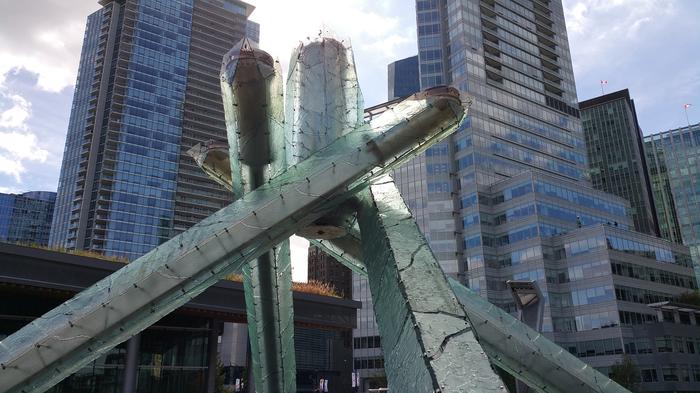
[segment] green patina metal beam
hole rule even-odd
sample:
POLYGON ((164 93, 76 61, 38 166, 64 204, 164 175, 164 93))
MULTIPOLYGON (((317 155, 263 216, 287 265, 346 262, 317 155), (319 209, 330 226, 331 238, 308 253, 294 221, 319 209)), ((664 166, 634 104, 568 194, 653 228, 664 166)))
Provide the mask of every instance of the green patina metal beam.
MULTIPOLYGON (((500 367, 509 374, 525 382, 537 391, 567 393, 571 392, 594 393, 629 393, 627 390, 548 339, 543 335, 533 330, 503 310, 484 299, 452 278, 448 278, 448 282, 470 320, 482 347, 491 362, 500 367)), ((350 250, 356 250, 362 246, 359 234, 351 234, 346 236, 343 243, 331 244, 327 241, 316 243, 320 248, 334 257, 340 262, 357 273, 367 275, 358 265, 363 265, 362 255, 350 250)))
POLYGON ((358 222, 360 226, 363 254, 384 354, 387 379, 392 391, 405 392, 503 392, 503 384, 492 368, 477 339, 470 321, 451 289, 446 277, 391 178, 386 176, 359 195, 358 222))
MULTIPOLYGON (((283 84, 280 66, 270 55, 254 46, 248 39, 243 39, 224 58, 221 75, 221 84, 229 145, 229 161, 232 190, 237 198, 256 189, 284 171, 287 167, 285 147, 283 84)), ((254 382, 256 391, 262 393, 287 393, 296 391, 296 364, 295 360, 291 264, 289 249, 289 239, 285 240, 243 267, 243 279, 254 382)))
POLYGON ((492 362, 538 391, 543 392, 568 393, 572 392, 591 393, 628 393, 630 392, 599 372, 541 334, 530 328, 500 308, 492 304, 450 277, 449 283, 461 304, 463 305, 479 335, 482 345, 492 362))
POLYGON ((411 97, 396 106, 393 112, 347 132, 330 144, 199 223, 77 295, 0 342, 0 392, 24 393, 43 392, 106 352, 184 304, 224 277, 265 253, 296 231, 329 214, 358 192, 366 188, 372 179, 384 174, 452 133, 463 116, 463 109, 456 89, 436 88, 411 97))
POLYGON ((367 276, 367 270, 362 258, 362 252, 359 234, 354 235, 348 234, 340 238, 321 240, 323 239, 311 239, 310 243, 318 247, 327 254, 331 256, 354 272, 367 276))

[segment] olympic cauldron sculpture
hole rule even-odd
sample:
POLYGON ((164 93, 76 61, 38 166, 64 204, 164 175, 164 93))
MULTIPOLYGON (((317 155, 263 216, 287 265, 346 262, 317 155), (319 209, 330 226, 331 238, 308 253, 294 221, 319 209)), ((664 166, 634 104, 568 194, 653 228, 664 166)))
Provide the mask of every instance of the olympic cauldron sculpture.
POLYGON ((450 135, 465 117, 467 102, 457 90, 446 86, 429 89, 397 102, 371 121, 363 121, 363 103, 350 46, 334 38, 322 36, 298 47, 292 54, 284 97, 280 64, 245 38, 224 57, 221 79, 229 146, 212 143, 197 146, 189 151, 204 171, 235 194, 235 202, 102 280, 0 342, 0 393, 42 392, 179 307, 231 273, 243 272, 255 389, 262 393, 292 392, 296 391, 289 237, 295 233, 304 236, 356 272, 368 276, 391 392, 500 392, 506 389, 493 366, 497 366, 536 390, 550 392, 622 392, 626 390, 444 274, 389 175, 392 169, 450 135))

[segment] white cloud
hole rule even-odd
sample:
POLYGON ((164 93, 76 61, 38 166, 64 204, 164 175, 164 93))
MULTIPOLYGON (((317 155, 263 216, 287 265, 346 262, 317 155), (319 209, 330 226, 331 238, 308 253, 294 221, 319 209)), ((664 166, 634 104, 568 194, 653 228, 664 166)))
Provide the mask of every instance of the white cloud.
POLYGON ((37 86, 42 90, 57 92, 67 87, 71 87, 75 82, 79 58, 85 26, 85 16, 100 7, 95 0, 72 0, 68 2, 55 0, 43 0, 40 6, 34 6, 30 3, 18 1, 2 2, 2 12, 5 17, 0 25, 0 86, 4 83, 6 74, 13 69, 25 69, 38 75, 37 86))
POLYGON ((574 63, 575 73, 578 75, 599 67, 602 62, 612 63, 626 58, 625 54, 644 44, 647 39, 653 39, 656 32, 652 32, 647 27, 651 24, 657 26, 672 17, 677 11, 676 6, 671 2, 655 0, 564 0, 564 10, 574 63))
POLYGON ((25 191, 19 188, 13 187, 0 186, 0 193, 11 194, 20 194, 24 192, 25 191))
POLYGON ((632 38, 636 37, 643 24, 647 23, 652 21, 652 17, 646 16, 638 19, 633 22, 629 28, 627 32, 627 34, 628 38, 632 38))
MULTIPOLYGON (((25 123, 29 116, 30 110, 30 103, 22 97, 16 94, 13 94, 6 97, 11 103, 11 107, 8 109, 0 112, 0 127, 5 128, 24 128, 26 127, 25 123)), ((0 144, 3 144, 3 140, 0 140, 0 144)))
POLYGON ((2 152, 0 152, 0 172, 14 177, 15 181, 19 183, 21 180, 20 174, 26 170, 20 161, 7 156, 2 152))
POLYGON ((17 183, 21 183, 21 176, 26 170, 23 161, 31 161, 46 162, 49 152, 39 146, 39 141, 35 134, 30 131, 26 123, 31 114, 31 105, 26 99, 19 95, 0 91, 0 172, 12 176, 17 183), (3 109, 3 101, 6 107, 3 109))
POLYGON ((0 132, 0 149, 7 151, 12 157, 21 160, 30 160, 42 162, 46 161, 48 155, 48 151, 39 147, 38 146, 38 140, 34 134, 27 132, 20 132, 16 131, 4 132, 0 132))
POLYGON ((579 99, 588 99, 601 94, 599 80, 609 80, 605 93, 628 88, 635 103, 641 126, 646 133, 657 132, 685 125, 685 117, 682 110, 682 103, 697 100, 700 83, 700 57, 693 55, 698 51, 700 39, 697 16, 700 11, 700 2, 692 0, 563 0, 565 14, 572 59, 579 99))

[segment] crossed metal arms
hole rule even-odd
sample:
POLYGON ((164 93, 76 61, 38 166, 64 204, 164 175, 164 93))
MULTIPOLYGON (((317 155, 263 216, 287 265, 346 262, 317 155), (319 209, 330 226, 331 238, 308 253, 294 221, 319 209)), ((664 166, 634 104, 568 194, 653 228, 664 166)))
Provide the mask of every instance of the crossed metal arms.
POLYGON ((289 264, 284 242, 296 231, 328 238, 313 241, 354 270, 368 275, 384 352, 387 376, 391 389, 398 392, 475 392, 504 391, 503 383, 490 367, 492 362, 541 391, 625 392, 621 387, 456 282, 447 280, 388 174, 394 168, 452 133, 465 114, 456 89, 436 88, 410 97, 367 124, 361 121, 361 100, 350 49, 337 40, 324 38, 299 48, 294 54, 287 86, 287 112, 282 116, 280 70, 271 58, 244 40, 224 60, 222 84, 229 136, 228 167, 221 149, 202 150, 198 161, 207 171, 232 188, 238 200, 102 280, 0 342, 0 392, 42 392, 185 303, 227 275, 243 269, 256 392, 292 392, 295 388, 295 365, 292 344, 293 332, 289 264), (343 212, 351 211, 361 232, 343 225, 343 212))

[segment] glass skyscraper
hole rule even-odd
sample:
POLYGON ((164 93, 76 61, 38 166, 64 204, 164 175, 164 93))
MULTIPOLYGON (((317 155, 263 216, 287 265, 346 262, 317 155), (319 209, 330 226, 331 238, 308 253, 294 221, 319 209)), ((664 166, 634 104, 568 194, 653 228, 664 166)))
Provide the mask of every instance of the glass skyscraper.
POLYGON ((388 65, 388 100, 405 97, 420 91, 420 85, 418 61, 418 56, 412 56, 407 58, 396 61, 388 65))
POLYGON ((644 140, 647 161, 652 182, 653 192, 662 235, 674 241, 682 240, 685 245, 689 246, 695 267, 696 275, 700 281, 700 124, 693 125, 646 136, 644 140))
MULTIPOLYGON (((696 344, 699 335, 660 315, 646 304, 670 300, 697 287, 687 248, 646 234, 636 232, 630 201, 597 189, 590 182, 585 136, 578 105, 562 5, 559 0, 416 0, 421 89, 443 84, 454 85, 472 101, 468 116, 457 132, 393 174, 398 186, 446 273, 461 280, 482 296, 507 311, 515 312, 514 301, 507 285, 507 280, 534 280, 544 294, 542 332, 604 373, 627 352, 649 376, 647 391, 665 391, 697 387, 698 381, 684 378, 657 367, 665 355, 646 341, 654 335, 678 335, 681 341, 696 344), (670 384, 674 378, 683 379, 684 386, 670 384)), ((683 353, 677 353, 671 362, 684 362, 683 353)))
POLYGON ((16 243, 29 243, 41 245, 47 245, 53 215, 56 193, 43 191, 35 191, 21 194, 8 194, 0 193, 0 241, 16 243))
POLYGON ((197 143, 209 140, 225 141, 226 137, 219 83, 220 66, 223 55, 247 33, 256 35, 260 27, 247 19, 254 7, 240 1, 188 0, 167 1, 101 0, 102 8, 88 17, 79 70, 59 182, 57 204, 50 240, 51 244, 76 249, 88 249, 133 258, 141 255, 229 203, 231 199, 230 193, 209 179, 185 153, 197 143))
POLYGON ((459 130, 445 142, 432 147, 418 161, 421 168, 408 172, 398 171, 397 183, 446 272, 466 281, 467 258, 477 249, 465 250, 463 240, 461 198, 529 170, 541 171, 565 180, 586 181, 586 158, 584 137, 580 119, 561 1, 417 0, 416 5, 418 36, 420 83, 422 89, 442 84, 452 84, 472 100, 469 116, 459 130))
POLYGON ((641 130, 638 123, 635 107, 628 90, 624 89, 579 103, 585 135, 592 184, 594 188, 622 197, 629 201, 635 229, 640 232, 658 235, 658 228, 649 178, 646 167, 641 130))

